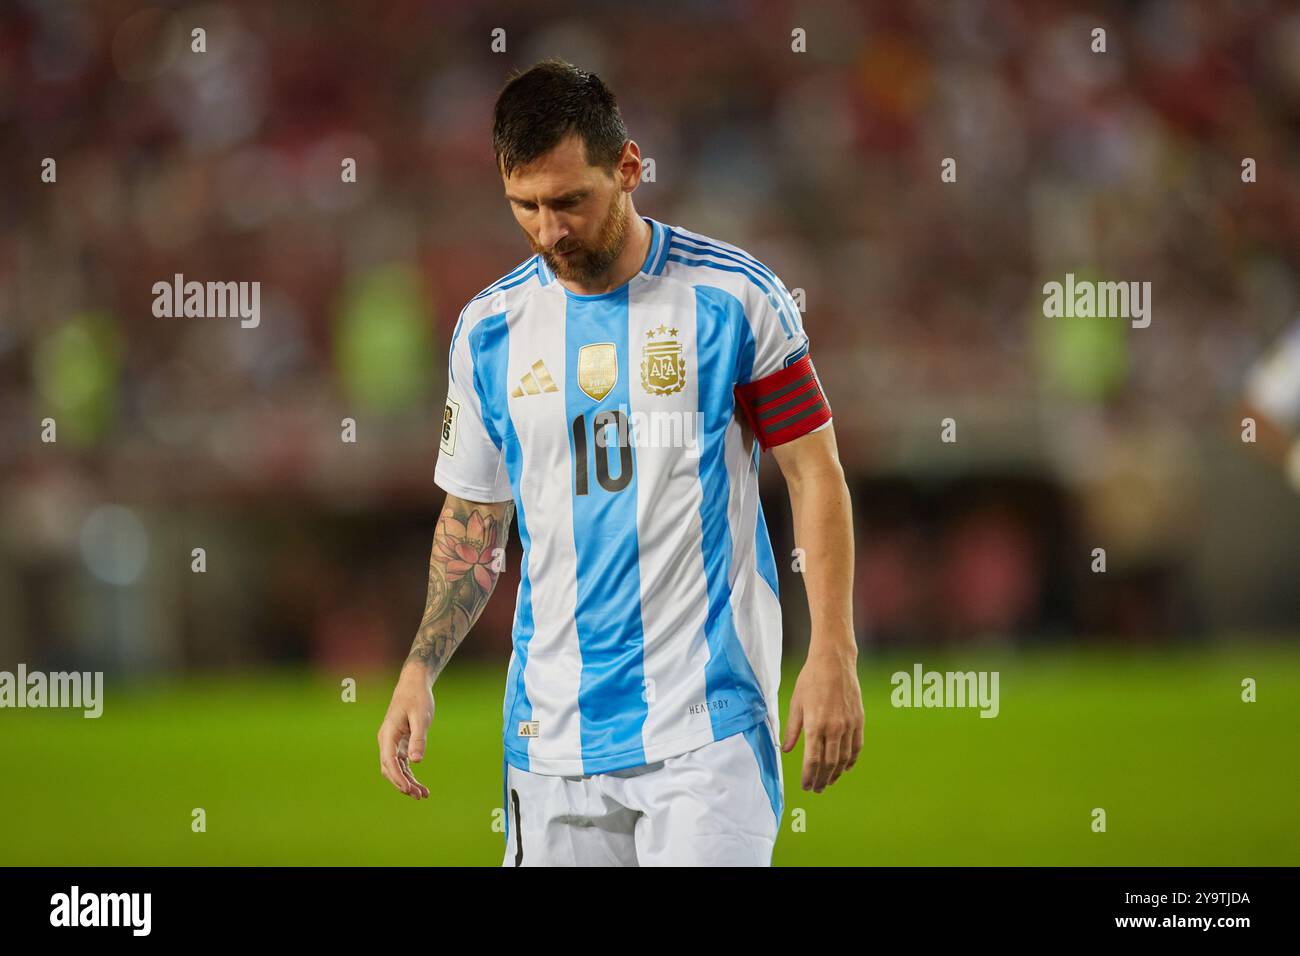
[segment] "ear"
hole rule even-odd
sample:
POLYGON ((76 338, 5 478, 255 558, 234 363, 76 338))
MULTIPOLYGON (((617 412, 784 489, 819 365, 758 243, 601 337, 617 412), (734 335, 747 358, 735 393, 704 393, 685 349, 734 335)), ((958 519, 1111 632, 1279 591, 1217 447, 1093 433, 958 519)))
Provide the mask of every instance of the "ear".
POLYGON ((642 172, 642 159, 637 145, 633 139, 626 139, 623 144, 619 159, 614 171, 615 177, 622 176, 625 188, 631 189, 640 183, 642 172))

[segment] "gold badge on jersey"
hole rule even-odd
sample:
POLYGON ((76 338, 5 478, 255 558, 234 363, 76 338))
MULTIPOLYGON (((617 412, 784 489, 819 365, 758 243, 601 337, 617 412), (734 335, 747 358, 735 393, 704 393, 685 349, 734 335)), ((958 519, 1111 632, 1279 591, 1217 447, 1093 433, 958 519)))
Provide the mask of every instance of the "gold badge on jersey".
POLYGON ((680 344, 675 337, 679 331, 675 328, 668 329, 662 324, 656 329, 649 329, 646 334, 648 340, 643 346, 641 365, 641 376, 643 388, 651 394, 666 395, 681 391, 685 383, 686 369, 680 344))
POLYGON ((579 386, 583 392, 596 401, 600 401, 612 390, 618 379, 618 364, 615 343, 606 342, 586 345, 579 349, 577 372, 579 386))

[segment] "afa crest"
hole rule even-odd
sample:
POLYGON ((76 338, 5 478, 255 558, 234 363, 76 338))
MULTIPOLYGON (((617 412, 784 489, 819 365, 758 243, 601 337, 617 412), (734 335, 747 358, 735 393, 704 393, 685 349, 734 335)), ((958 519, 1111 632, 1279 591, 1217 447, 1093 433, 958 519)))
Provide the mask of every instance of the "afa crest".
POLYGON ((661 324, 658 328, 647 330, 647 341, 643 345, 641 364, 641 379, 643 387, 650 394, 666 395, 681 391, 686 383, 686 368, 680 343, 676 340, 677 328, 670 329, 661 324))

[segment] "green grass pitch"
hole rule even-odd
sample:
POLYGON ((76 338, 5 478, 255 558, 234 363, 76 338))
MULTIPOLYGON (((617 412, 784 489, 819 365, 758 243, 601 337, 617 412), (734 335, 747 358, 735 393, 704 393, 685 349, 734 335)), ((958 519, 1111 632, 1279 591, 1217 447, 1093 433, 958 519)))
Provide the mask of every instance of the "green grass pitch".
MULTIPOLYGON (((861 660, 867 719, 864 751, 856 768, 822 794, 804 793, 798 786, 802 744, 784 758, 786 814, 773 861, 779 865, 1107 865, 1300 865, 1300 648, 1274 643, 1199 651, 986 653, 861 660), (890 675, 920 659, 927 670, 1000 670, 1000 715, 982 720, 976 710, 896 709, 890 705, 890 675), (1258 701, 1241 701, 1244 677, 1258 681, 1258 701), (1092 832, 1092 809, 1106 809, 1107 832, 1092 832)), ((499 865, 505 844, 493 816, 501 798, 501 700, 506 662, 489 667, 454 661, 436 690, 437 709, 426 760, 415 770, 433 797, 418 803, 395 792, 379 773, 375 735, 389 698, 393 674, 357 675, 357 703, 341 702, 339 679, 280 673, 126 686, 109 681, 102 718, 85 720, 79 711, 0 710, 0 865, 499 865), (191 810, 206 810, 207 832, 191 832, 191 810)), ((789 659, 781 694, 783 725, 795 671, 789 659)))

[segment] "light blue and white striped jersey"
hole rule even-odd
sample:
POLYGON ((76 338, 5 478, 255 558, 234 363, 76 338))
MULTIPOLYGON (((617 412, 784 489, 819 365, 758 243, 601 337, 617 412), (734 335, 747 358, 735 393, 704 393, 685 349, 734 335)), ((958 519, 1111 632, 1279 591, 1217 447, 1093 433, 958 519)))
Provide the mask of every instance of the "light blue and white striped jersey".
POLYGON ((776 567, 758 496, 759 447, 737 413, 733 389, 783 369, 808 352, 800 314, 787 289, 770 269, 737 247, 644 217, 654 234, 642 269, 619 288, 596 296, 572 293, 536 255, 473 298, 462 311, 452 337, 447 407, 435 481, 447 492, 474 502, 514 501, 523 554, 503 712, 506 761, 522 770, 563 775, 601 773, 656 762, 764 723, 778 736, 777 701, 782 637, 776 567))

